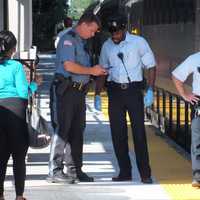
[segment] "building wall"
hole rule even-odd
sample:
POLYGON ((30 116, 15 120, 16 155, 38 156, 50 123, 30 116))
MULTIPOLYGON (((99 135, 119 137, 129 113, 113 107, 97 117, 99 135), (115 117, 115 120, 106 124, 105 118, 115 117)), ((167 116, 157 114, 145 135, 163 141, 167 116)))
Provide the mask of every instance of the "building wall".
POLYGON ((32 0, 8 0, 8 24, 9 30, 13 32, 17 38, 18 43, 17 50, 20 51, 26 51, 31 47, 32 43, 32 0))

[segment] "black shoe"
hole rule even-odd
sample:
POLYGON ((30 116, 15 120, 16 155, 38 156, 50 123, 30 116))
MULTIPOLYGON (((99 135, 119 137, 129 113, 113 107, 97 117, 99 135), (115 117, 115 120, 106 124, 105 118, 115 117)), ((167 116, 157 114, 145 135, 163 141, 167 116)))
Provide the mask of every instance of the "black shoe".
POLYGON ((59 171, 57 172, 52 175, 48 175, 47 179, 46 177, 47 182, 54 183, 66 183, 73 184, 75 181, 72 177, 68 176, 61 171, 59 171))
POLYGON ((77 172, 77 179, 81 182, 94 182, 94 178, 92 177, 90 177, 85 173, 81 171, 82 172, 77 172))
POLYGON ((112 181, 117 182, 127 181, 131 181, 132 180, 132 176, 128 176, 120 175, 116 177, 112 177, 112 181))
POLYGON ((141 179, 142 183, 148 184, 152 184, 153 182, 152 178, 150 177, 146 178, 143 178, 141 179))

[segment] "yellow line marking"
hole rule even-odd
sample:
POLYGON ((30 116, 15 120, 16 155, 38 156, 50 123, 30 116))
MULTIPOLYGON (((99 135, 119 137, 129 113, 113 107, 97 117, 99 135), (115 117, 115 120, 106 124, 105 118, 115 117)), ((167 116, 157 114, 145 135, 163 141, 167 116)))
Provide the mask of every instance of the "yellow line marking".
MULTIPOLYGON (((191 166, 191 162, 186 160, 184 157, 179 154, 172 148, 160 137, 155 135, 153 129, 147 126, 146 128, 150 159, 151 166, 153 175, 159 183, 165 190, 171 198, 173 200, 200 200, 200 189, 193 188, 191 185, 192 177, 191 166)), ((102 110, 104 114, 106 119, 108 120, 108 115, 107 106, 108 106, 106 93, 102 94, 102 110)), ((132 140, 131 133, 131 129, 129 125, 129 142, 131 150, 134 150, 132 140)), ((94 95, 91 92, 90 95, 94 95)))
POLYGON ((192 177, 191 162, 187 160, 167 144, 163 139, 158 136, 154 134, 152 129, 147 127, 147 134, 149 150, 151 166, 152 168, 152 173, 160 184, 163 187, 173 200, 200 200, 200 190, 196 189, 191 186, 192 177))

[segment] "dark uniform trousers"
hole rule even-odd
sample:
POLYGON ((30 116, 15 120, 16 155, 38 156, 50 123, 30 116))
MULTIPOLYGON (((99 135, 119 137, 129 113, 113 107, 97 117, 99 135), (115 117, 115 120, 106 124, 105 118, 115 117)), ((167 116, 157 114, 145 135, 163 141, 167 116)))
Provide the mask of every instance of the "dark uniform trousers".
POLYGON ((141 178, 147 178, 151 176, 151 171, 149 163, 148 151, 147 146, 146 136, 144 124, 144 112, 143 95, 141 89, 137 87, 137 84, 132 83, 128 84, 128 88, 120 87, 124 85, 122 85, 112 82, 110 82, 107 89, 109 101, 108 110, 109 108, 109 115, 111 130, 112 138, 114 149, 118 162, 120 170, 120 176, 131 176, 131 164, 129 155, 127 127, 126 114, 128 112, 130 119, 131 124, 135 150, 136 160, 137 165, 141 178))
POLYGON ((67 166, 69 162, 71 166, 73 161, 76 170, 81 170, 82 164, 83 137, 84 127, 85 129, 86 114, 85 93, 74 88, 70 86, 66 90, 62 95, 57 93, 59 85, 55 88, 56 100, 54 100, 53 108, 51 108, 51 112, 54 112, 54 121, 56 117, 57 124, 54 138, 51 147, 51 152, 49 165, 50 173, 52 173, 58 170, 63 170, 63 161, 65 161, 67 166), (71 156, 74 161, 70 160, 70 156, 71 156), (70 145, 66 148, 67 143, 70 145))

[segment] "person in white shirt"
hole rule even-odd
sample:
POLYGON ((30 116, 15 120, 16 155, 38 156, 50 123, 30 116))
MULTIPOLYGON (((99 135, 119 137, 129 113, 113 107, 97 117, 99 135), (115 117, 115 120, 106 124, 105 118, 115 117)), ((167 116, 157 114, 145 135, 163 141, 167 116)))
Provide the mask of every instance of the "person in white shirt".
MULTIPOLYGON (((156 62, 155 61, 154 55, 146 40, 142 37, 129 34, 126 29, 127 21, 126 16, 122 14, 117 14, 108 21, 108 26, 111 36, 103 45, 101 51, 99 63, 108 71, 107 82, 108 104, 108 110, 111 129, 112 140, 116 157, 117 159, 120 171, 118 176, 112 178, 113 181, 128 181, 132 180, 132 169, 128 147, 128 139, 126 113, 128 112, 131 121, 132 133, 134 140, 136 160, 142 182, 151 184, 152 182, 146 137, 144 122, 144 105, 147 107, 151 106, 153 102, 153 90, 155 79, 156 62), (148 85, 145 97, 143 99, 143 67, 147 69, 148 73, 148 85)), ((100 96, 96 90, 95 102, 97 103, 100 96)), ((98 86, 98 79, 96 88, 102 88, 98 86)))
POLYGON ((186 101, 192 104, 192 110, 191 133, 192 131, 191 138, 191 151, 192 169, 193 177, 192 186, 195 187, 200 187, 200 52, 199 52, 190 56, 178 66, 177 67, 172 73, 172 78, 175 85, 179 93, 185 101, 186 101), (190 74, 194 75, 193 76, 192 91, 190 92, 186 91, 184 87, 184 83, 190 74))

